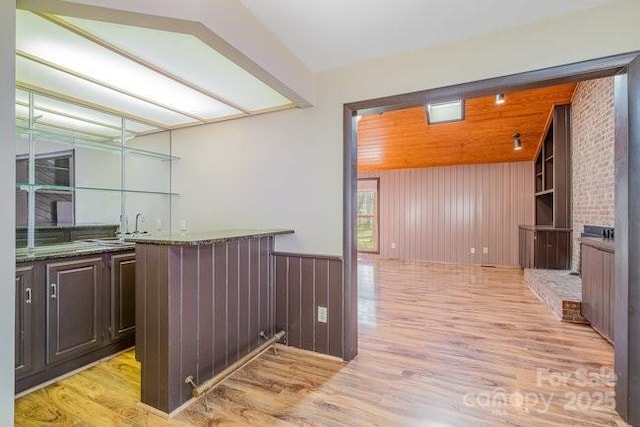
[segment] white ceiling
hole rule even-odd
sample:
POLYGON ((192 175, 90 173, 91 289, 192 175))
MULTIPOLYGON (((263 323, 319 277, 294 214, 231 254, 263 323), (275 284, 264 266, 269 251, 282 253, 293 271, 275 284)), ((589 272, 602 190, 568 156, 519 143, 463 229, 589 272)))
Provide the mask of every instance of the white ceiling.
POLYGON ((440 43, 448 42, 519 26, 613 2, 612 0, 371 0, 239 0, 263 23, 296 55, 315 72, 356 63, 369 59, 410 51, 440 43))

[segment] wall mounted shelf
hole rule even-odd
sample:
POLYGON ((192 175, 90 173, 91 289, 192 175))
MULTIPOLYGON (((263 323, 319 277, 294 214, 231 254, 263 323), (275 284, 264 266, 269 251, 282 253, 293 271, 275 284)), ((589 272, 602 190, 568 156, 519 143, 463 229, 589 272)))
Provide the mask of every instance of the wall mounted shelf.
POLYGON ((155 224, 164 224, 171 231, 171 200, 178 194, 171 191, 171 178, 172 162, 180 159, 171 154, 171 131, 159 133, 161 129, 154 129, 113 113, 22 88, 16 88, 16 119, 15 126, 17 150, 16 166, 16 216, 27 231, 27 248, 36 247, 36 227, 43 224, 60 225, 73 225, 77 223, 120 223, 120 230, 128 230, 128 218, 150 216, 155 224))
POLYGON ((520 265, 525 268, 569 269, 571 265, 571 246, 570 153, 570 104, 556 105, 551 113, 551 119, 534 162, 535 172, 534 180, 535 184, 534 196, 535 214, 535 225, 521 225, 519 233, 520 249, 520 265))

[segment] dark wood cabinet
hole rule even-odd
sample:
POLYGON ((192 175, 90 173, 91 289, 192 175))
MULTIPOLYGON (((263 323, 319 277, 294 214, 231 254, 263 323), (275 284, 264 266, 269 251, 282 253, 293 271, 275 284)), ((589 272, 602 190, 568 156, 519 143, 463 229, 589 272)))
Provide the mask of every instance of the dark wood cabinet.
POLYGON ((47 336, 48 340, 48 349, 47 360, 49 364, 62 362, 99 348, 102 344, 103 337, 101 309, 104 305, 102 281, 103 269, 103 262, 101 257, 87 259, 67 261, 47 264, 48 308, 47 336))
POLYGON ((135 270, 136 264, 135 253, 110 255, 110 273, 111 308, 111 339, 116 340, 135 334, 135 279, 136 275, 135 270))
POLYGON ((571 266, 571 230, 554 229, 544 230, 539 229, 535 231, 534 255, 535 263, 535 268, 548 269, 569 269, 571 266))
POLYGON ((581 274, 582 278, 582 302, 581 309, 583 317, 589 320, 593 328, 613 344, 614 338, 615 266, 614 247, 613 243, 599 238, 586 239, 582 238, 581 250, 582 264, 581 274))
POLYGON ((23 378, 43 368, 41 339, 38 339, 44 323, 44 314, 42 308, 42 295, 34 286, 36 281, 34 266, 16 267, 15 312, 15 372, 16 378, 23 378))
POLYGON ((134 345, 135 321, 135 252, 125 251, 18 263, 16 267, 16 295, 15 388, 18 393, 134 345))
POLYGON ((520 227, 519 232, 519 263, 521 267, 526 268, 534 268, 535 264, 534 253, 534 247, 535 231, 524 227, 520 227))
POLYGON ((555 269, 569 269, 571 262, 570 256, 571 252, 571 230, 536 226, 520 226, 519 231, 519 262, 521 267, 526 268, 555 269))
POLYGON ((559 269, 571 269, 571 224, 570 137, 570 104, 554 106, 549 123, 535 162, 535 192, 534 196, 535 216, 535 225, 520 225, 519 240, 519 256, 520 266, 524 268, 559 269))

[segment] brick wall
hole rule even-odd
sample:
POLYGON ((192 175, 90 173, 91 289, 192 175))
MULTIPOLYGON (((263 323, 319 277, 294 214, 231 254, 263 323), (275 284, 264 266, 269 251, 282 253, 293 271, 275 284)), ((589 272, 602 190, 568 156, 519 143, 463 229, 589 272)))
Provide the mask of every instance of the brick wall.
POLYGON ((603 78, 579 83, 572 104, 571 123, 572 145, 572 224, 574 239, 572 269, 579 271, 580 246, 577 240, 582 232, 584 224, 608 226, 613 226, 614 222, 614 91, 613 78, 603 78))

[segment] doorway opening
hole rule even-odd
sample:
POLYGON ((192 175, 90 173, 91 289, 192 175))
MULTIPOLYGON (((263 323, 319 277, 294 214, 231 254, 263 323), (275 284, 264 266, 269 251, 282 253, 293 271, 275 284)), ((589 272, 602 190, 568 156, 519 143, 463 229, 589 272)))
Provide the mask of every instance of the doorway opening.
MULTIPOLYGON (((639 55, 633 53, 514 75, 413 93, 345 104, 343 117, 344 129, 344 286, 345 321, 344 325, 345 359, 353 358, 357 353, 358 324, 357 313, 358 289, 356 232, 357 228, 356 202, 357 186, 357 115, 381 113, 445 102, 456 97, 465 99, 539 88, 551 85, 613 76, 617 75, 616 80, 616 154, 624 144, 625 152, 629 144, 628 137, 634 131, 628 131, 634 127, 629 121, 633 120, 625 108, 618 108, 618 103, 626 103, 626 108, 634 102, 628 96, 627 68, 639 55)), ((616 347, 616 373, 619 377, 617 385, 617 410, 625 419, 629 419, 628 396, 629 392, 628 375, 629 368, 628 349, 616 347)), ((628 201, 616 198, 616 223, 628 227, 630 211, 628 201)), ((629 173, 623 169, 629 162, 627 155, 626 163, 621 165, 616 156, 616 195, 629 179, 629 173)), ((624 311, 627 321, 617 321, 621 329, 628 329, 629 302, 627 297, 616 300, 616 312, 624 311)), ((629 261, 627 250, 616 257, 616 270, 628 269, 629 261)), ((617 277, 616 288, 620 294, 629 293, 628 277, 617 277)), ((626 229, 621 229, 616 237, 624 236, 617 245, 628 245, 626 229)), ((637 76, 633 73, 634 85, 637 76)), ((620 330, 621 336, 626 335, 620 330)))

